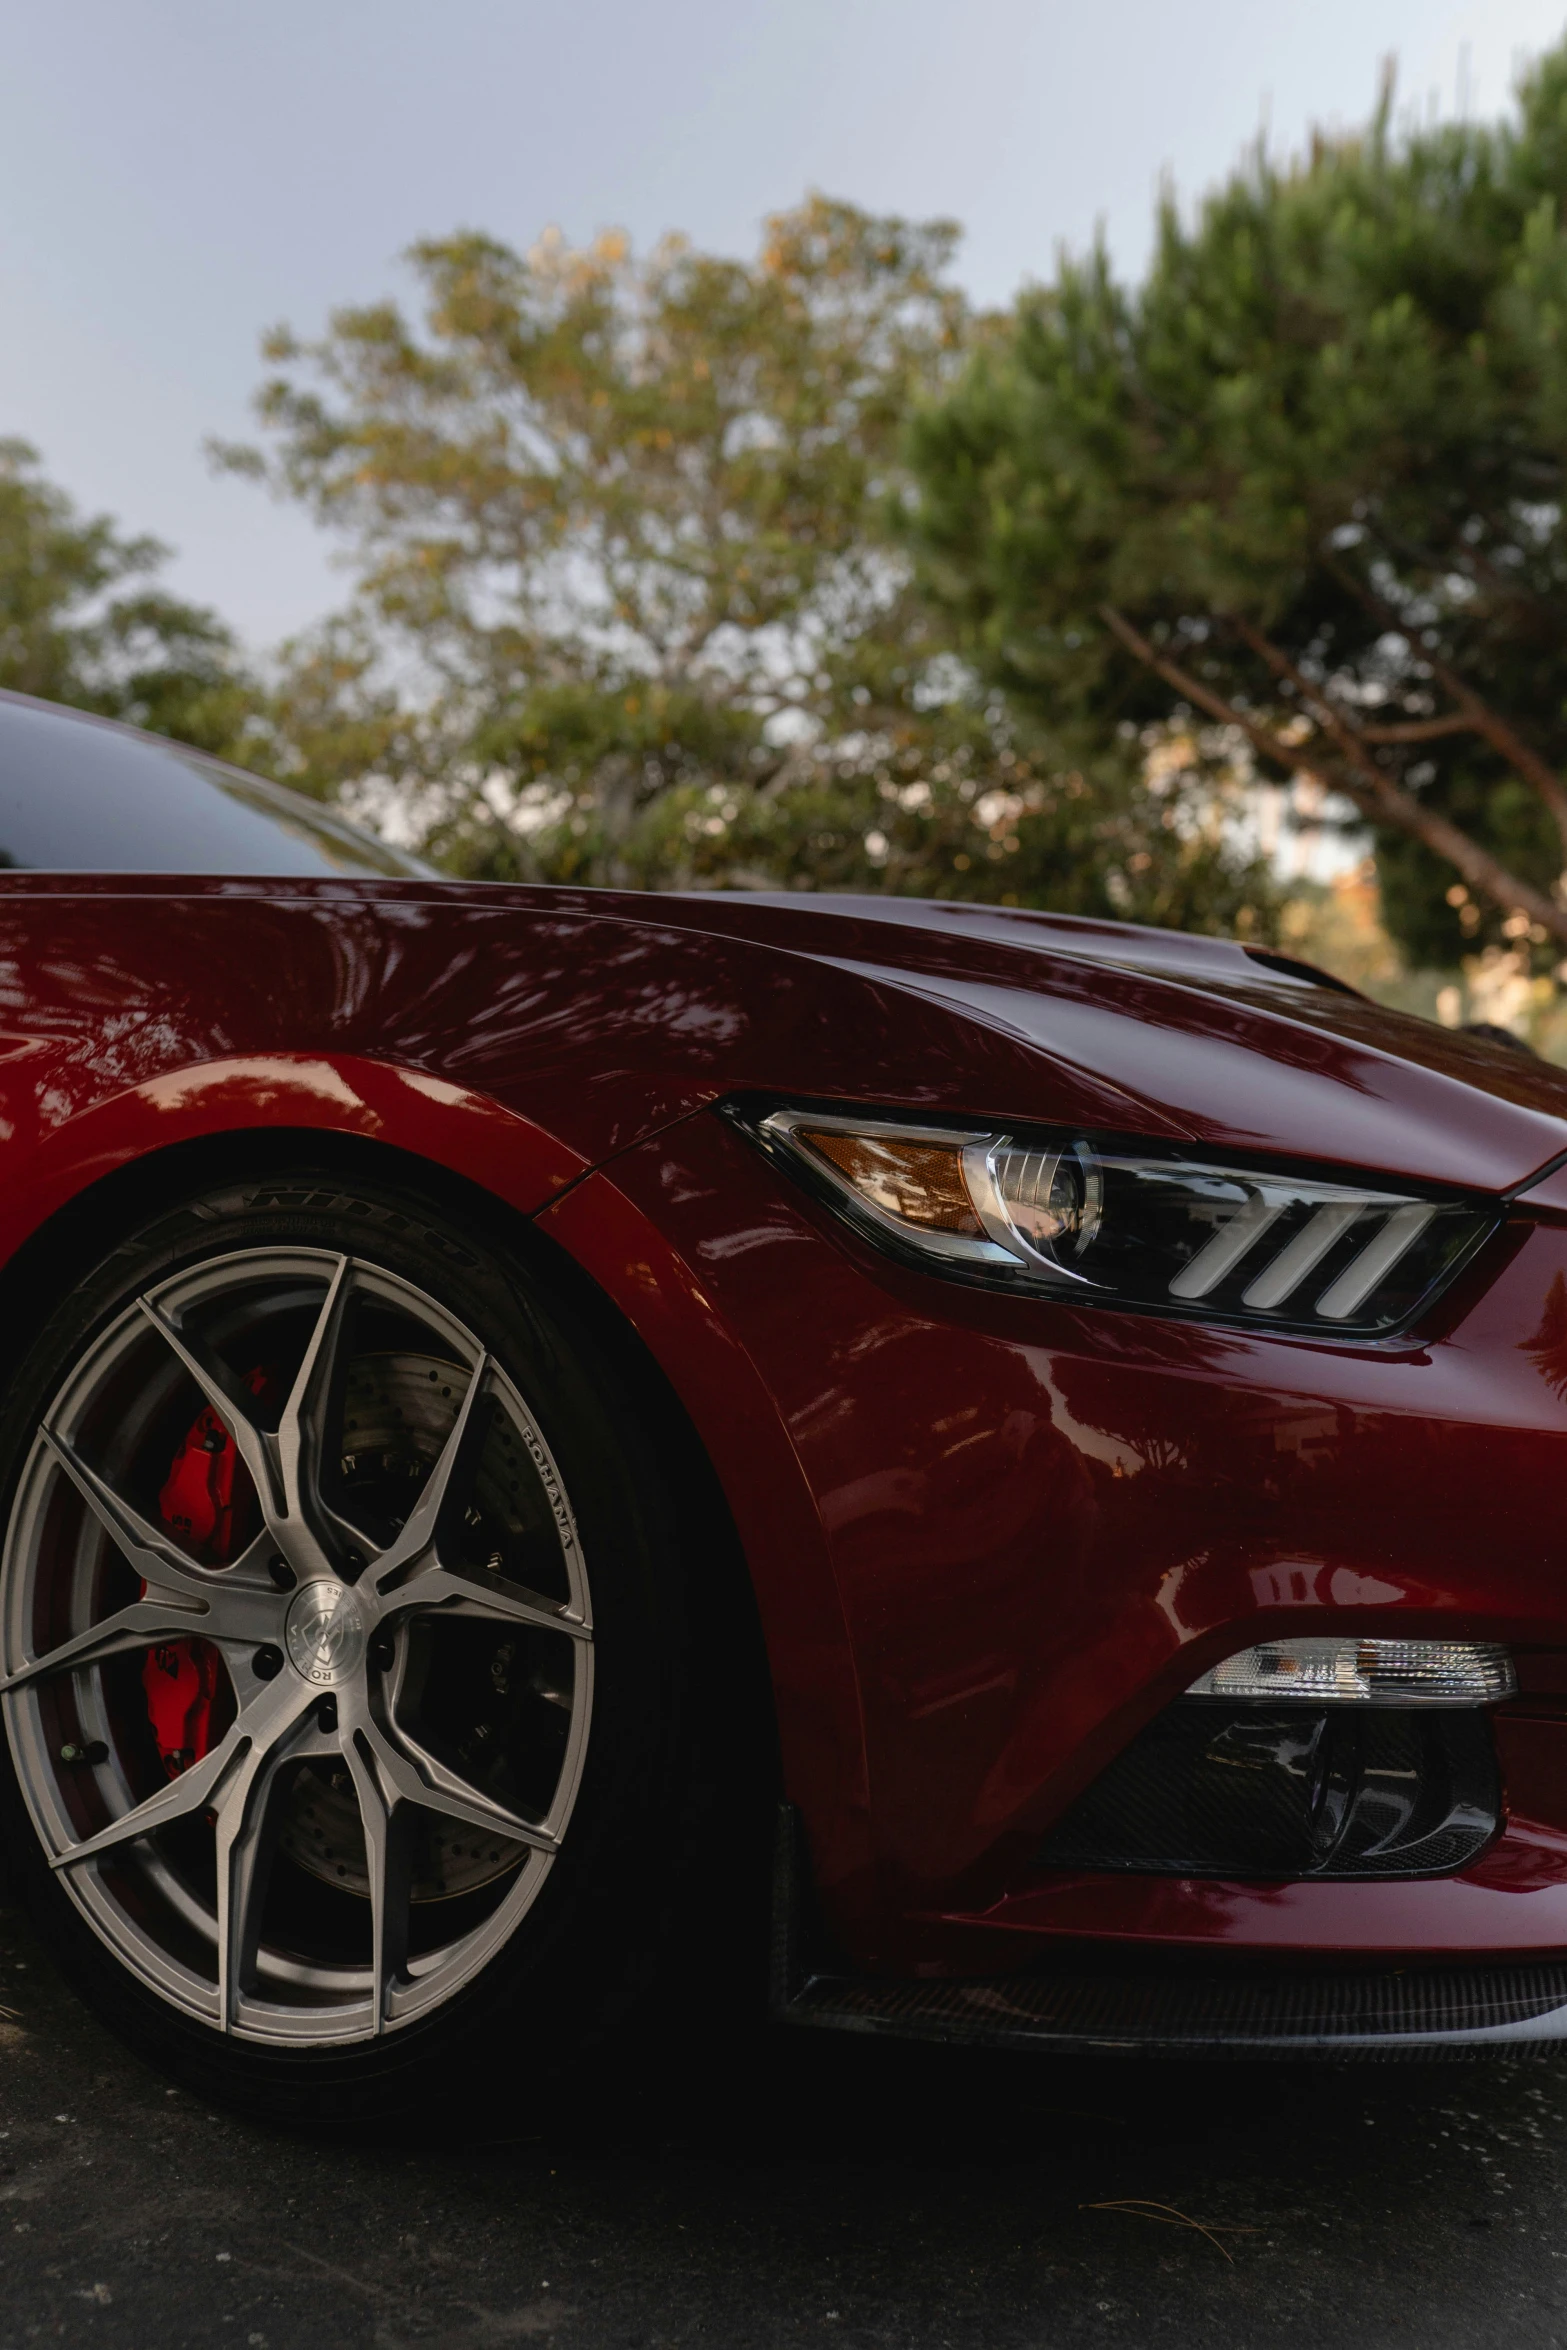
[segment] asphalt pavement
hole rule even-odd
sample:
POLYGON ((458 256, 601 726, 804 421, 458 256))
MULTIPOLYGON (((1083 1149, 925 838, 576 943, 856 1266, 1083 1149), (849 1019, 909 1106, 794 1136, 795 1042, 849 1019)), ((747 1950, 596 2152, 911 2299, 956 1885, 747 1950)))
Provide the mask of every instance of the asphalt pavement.
POLYGON ((0 1914, 0 2350, 37 2341, 164 2350, 473 2350, 534 2341, 567 2350, 773 2350, 1054 2350, 1055 2344, 1183 2344, 1210 2350, 1377 2345, 1567 2345, 1567 2062, 1320 2068, 1053 2063, 786 2032, 624 2112, 543 2099, 503 2135, 324 2143, 243 2123, 169 2088, 85 2015, 11 1913, 0 1914))

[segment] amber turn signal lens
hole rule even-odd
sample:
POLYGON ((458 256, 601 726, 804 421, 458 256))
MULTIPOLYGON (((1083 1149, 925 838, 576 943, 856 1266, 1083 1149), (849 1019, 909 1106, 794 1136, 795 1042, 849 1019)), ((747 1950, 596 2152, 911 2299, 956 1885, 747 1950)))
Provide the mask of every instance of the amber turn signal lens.
POLYGON ((928 1230, 978 1236, 983 1232, 964 1181, 960 1149, 863 1134, 814 1130, 801 1126, 796 1137, 824 1158, 869 1202, 905 1223, 928 1230))

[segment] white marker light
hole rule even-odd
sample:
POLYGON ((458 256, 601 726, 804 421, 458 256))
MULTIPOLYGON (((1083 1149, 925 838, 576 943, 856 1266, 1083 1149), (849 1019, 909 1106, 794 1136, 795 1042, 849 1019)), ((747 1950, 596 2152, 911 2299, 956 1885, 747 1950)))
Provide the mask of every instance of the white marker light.
POLYGON ((1516 1694, 1517 1677, 1508 1650, 1496 1644, 1377 1638, 1332 1638, 1312 1636, 1266 1642, 1237 1653, 1202 1675, 1187 1691, 1187 1697, 1322 1704, 1481 1706, 1516 1694))

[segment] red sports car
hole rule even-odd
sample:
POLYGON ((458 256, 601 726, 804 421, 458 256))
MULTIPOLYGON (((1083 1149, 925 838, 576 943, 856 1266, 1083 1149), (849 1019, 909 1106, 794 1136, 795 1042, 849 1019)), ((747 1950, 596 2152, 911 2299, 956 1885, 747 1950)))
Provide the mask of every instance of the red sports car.
POLYGON ((1225 942, 977 906, 798 895, 634 894, 445 881, 288 794, 157 739, 10 697, 0 717, 0 1279, 4 1290, 3 1835, 13 1884, 78 1990, 139 2049, 204 2090, 282 2115, 369 2114, 641 2030, 761 1978, 785 2021, 1056 2047, 1272 2051, 1508 2044, 1567 2031, 1567 1075, 1508 1048, 1383 1011, 1305 965, 1225 942))

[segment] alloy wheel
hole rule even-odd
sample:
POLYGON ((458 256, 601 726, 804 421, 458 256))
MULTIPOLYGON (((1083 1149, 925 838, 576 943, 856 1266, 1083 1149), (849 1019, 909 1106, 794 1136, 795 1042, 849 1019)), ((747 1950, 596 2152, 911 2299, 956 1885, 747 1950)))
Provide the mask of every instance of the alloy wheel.
POLYGON ((20 1477, 5 1544, 0 1700, 20 1788, 49 1863, 97 1934, 133 1974, 178 2009, 242 2039, 299 2047, 374 2039, 448 2003, 516 1932, 556 1863, 582 1775, 592 1703, 593 1633, 586 1572, 571 1505, 538 1423, 502 1365, 434 1295, 379 1265, 319 1249, 267 1247, 220 1255, 150 1286, 96 1338, 50 1405, 20 1477))

